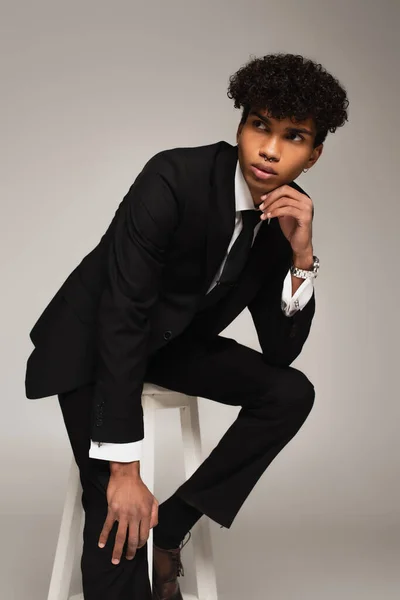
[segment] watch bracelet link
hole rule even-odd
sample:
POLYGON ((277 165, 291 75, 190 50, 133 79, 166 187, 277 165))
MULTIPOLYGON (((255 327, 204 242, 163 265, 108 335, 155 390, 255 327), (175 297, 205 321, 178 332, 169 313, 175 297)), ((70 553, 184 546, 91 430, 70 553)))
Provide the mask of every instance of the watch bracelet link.
POLYGON ((311 270, 306 270, 296 267, 292 264, 290 267, 290 270, 291 274, 295 276, 303 279, 312 278, 316 278, 318 274, 319 266, 320 266, 319 259, 317 256, 313 255, 313 269, 311 270))

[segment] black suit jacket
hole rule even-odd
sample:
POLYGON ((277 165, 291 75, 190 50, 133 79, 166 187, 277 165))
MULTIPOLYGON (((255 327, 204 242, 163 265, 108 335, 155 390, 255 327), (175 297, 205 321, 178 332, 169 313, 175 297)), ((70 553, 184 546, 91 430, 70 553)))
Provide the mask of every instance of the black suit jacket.
MULTIPOLYGON (((119 205, 110 225, 98 244, 71 273, 45 309, 29 334, 35 347, 28 359, 25 384, 27 397, 33 399, 58 394, 95 381, 92 416, 92 440, 122 443, 142 439, 144 434, 141 395, 148 357, 181 334, 194 318, 198 304, 206 292, 226 252, 235 224, 234 176, 238 157, 238 148, 222 141, 207 146, 170 149, 157 154, 148 161, 119 205)), ((315 294, 304 309, 287 318, 281 310, 282 285, 292 259, 292 249, 280 229, 278 219, 272 219, 269 225, 263 221, 253 245, 248 262, 237 285, 214 313, 209 332, 216 335, 227 327, 247 305, 253 318, 265 363, 286 367, 298 356, 308 336, 315 310, 315 294)), ((294 188, 305 193, 296 183, 290 182, 294 188)))

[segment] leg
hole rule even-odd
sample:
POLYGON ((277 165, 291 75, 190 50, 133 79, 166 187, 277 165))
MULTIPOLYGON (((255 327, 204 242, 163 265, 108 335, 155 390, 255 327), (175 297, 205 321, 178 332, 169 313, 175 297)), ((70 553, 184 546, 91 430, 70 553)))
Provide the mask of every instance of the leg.
POLYGON ((89 458, 91 401, 93 386, 87 385, 67 393, 59 394, 59 401, 75 460, 78 466, 83 490, 82 501, 85 514, 83 537, 83 551, 81 559, 82 581, 85 600, 148 600, 152 598, 148 573, 147 552, 147 544, 138 550, 133 560, 126 560, 126 544, 119 564, 114 566, 111 562, 118 522, 115 523, 105 548, 100 549, 97 544, 100 533, 107 515, 108 506, 106 494, 110 474, 108 461, 89 458))
POLYGON ((173 341, 150 359, 145 380, 174 390, 228 404, 242 407, 237 418, 211 453, 195 472, 174 494, 224 527, 229 528, 243 503, 267 467, 288 442, 293 438, 306 419, 313 405, 315 394, 313 385, 302 372, 292 367, 273 367, 263 362, 261 353, 240 344, 233 339, 217 336, 211 339, 190 339, 187 335, 173 341))

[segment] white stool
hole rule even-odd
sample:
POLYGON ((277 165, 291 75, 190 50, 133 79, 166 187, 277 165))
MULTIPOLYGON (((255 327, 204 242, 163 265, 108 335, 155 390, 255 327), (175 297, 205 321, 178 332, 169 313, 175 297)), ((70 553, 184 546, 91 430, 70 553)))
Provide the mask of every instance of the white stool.
MULTIPOLYGON (((155 435, 155 418, 157 409, 180 408, 180 413, 186 480, 190 477, 202 461, 198 406, 198 397, 185 395, 153 384, 144 383, 142 394, 142 403, 144 414, 144 429, 145 433, 141 466, 141 478, 152 493, 154 493, 155 435)), ((84 513, 81 501, 81 486, 78 468, 73 457, 72 459, 57 546, 47 600, 83 600, 83 594, 69 596, 71 577, 76 555, 78 538, 83 529, 83 519, 84 513)), ((197 596, 185 595, 185 600, 217 600, 217 592, 215 572, 213 562, 209 522, 204 515, 196 524, 192 532, 193 547, 197 585, 197 596)), ((151 528, 148 540, 148 560, 150 581, 152 584, 153 531, 151 528)))

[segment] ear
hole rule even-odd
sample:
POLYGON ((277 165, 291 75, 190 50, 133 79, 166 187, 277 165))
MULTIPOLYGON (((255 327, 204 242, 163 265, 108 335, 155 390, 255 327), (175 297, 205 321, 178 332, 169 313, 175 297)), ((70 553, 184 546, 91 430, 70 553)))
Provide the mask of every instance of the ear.
POLYGON ((309 168, 315 164, 317 162, 321 155, 322 154, 324 145, 322 144, 321 144, 315 148, 312 155, 313 157, 309 168))
POLYGON ((238 143, 240 134, 241 134, 243 127, 243 123, 240 123, 237 130, 236 138, 236 142, 238 143))

